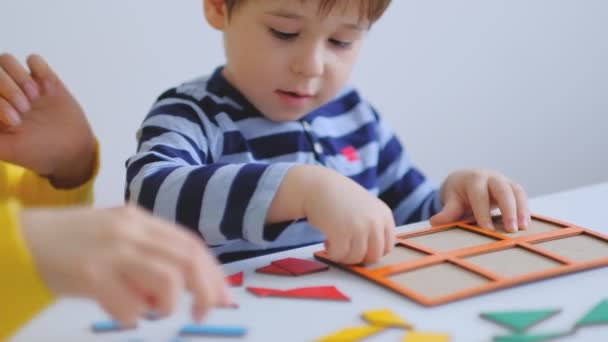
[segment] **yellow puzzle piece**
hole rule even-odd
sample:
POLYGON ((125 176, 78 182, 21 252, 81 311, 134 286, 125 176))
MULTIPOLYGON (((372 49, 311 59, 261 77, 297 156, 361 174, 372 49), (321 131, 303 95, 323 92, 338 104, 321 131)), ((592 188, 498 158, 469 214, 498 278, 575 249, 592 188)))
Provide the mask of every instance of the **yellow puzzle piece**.
POLYGON ((412 329, 412 325, 408 322, 404 320, 392 311, 388 309, 382 309, 378 310, 372 310, 364 312, 362 316, 366 321, 372 325, 376 326, 389 327, 399 327, 407 329, 412 329))
POLYGON ((446 334, 438 333, 434 333, 420 332, 413 331, 406 333, 403 342, 450 342, 450 336, 446 334))
POLYGON ((352 327, 343 329, 335 333, 322 338, 316 341, 319 342, 355 342, 365 338, 369 336, 379 332, 385 329, 384 327, 372 326, 362 326, 358 327, 352 327))

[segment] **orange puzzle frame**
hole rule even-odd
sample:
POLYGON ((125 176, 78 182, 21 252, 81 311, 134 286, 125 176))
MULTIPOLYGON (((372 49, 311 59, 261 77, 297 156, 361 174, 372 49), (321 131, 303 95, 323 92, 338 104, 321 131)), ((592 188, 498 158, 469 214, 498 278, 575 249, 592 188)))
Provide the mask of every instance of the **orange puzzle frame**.
POLYGON ((506 233, 503 228, 500 216, 494 217, 496 232, 475 226, 475 221, 469 220, 414 231, 397 235, 397 241, 394 250, 399 249, 403 252, 422 256, 380 267, 372 265, 349 265, 337 264, 329 260, 324 250, 315 253, 316 258, 352 272, 390 289, 426 306, 434 306, 521 284, 608 265, 608 237, 585 228, 538 215, 532 215, 532 223, 530 229, 516 233, 506 233), (447 243, 458 240, 443 239, 432 242, 431 235, 444 232, 453 236, 464 235, 470 237, 476 235, 471 244, 449 250, 440 250, 447 243), (429 281, 437 278, 422 280, 416 285, 417 279, 440 274, 447 275, 451 281, 429 281), (522 265, 538 269, 521 273, 517 268, 522 265), (433 248, 415 240, 423 239, 439 247, 433 248), (563 243, 583 242, 583 245, 572 248, 563 243), (462 286, 451 290, 440 289, 443 286, 462 286), (462 284, 454 285, 452 279, 462 278, 462 284), (508 257, 495 257, 501 253, 507 253, 508 257), (424 293, 424 291, 435 291, 435 295, 424 293), (479 262, 492 261, 480 266, 479 262), (514 259, 522 262, 510 262, 514 259), (503 259, 508 262, 500 264, 503 259), (489 270, 495 267, 498 271, 489 270), (491 241, 477 243, 483 240, 491 241))

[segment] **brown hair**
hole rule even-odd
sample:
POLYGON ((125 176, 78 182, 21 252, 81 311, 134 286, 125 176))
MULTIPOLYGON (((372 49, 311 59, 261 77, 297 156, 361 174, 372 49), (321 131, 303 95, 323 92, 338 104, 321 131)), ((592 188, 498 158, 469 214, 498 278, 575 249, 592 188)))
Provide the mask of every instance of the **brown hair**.
MULTIPOLYGON (((360 19, 365 18, 371 23, 373 23, 381 17, 391 3, 391 0, 355 0, 359 2, 359 15, 360 19)), ((349 2, 354 0, 320 0, 318 11, 319 15, 324 16, 328 14, 340 3, 342 4, 344 9, 348 6, 349 2)), ((239 4, 244 3, 244 0, 225 0, 229 17, 239 4)), ((306 0, 301 0, 299 1, 303 2, 306 0)))

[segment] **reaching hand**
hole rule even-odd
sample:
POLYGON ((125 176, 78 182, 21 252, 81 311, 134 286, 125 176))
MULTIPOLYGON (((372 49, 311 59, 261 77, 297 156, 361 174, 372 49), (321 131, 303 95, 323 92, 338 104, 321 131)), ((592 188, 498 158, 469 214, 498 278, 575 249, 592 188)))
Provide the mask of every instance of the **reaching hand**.
POLYGON ((137 318, 152 310, 164 315, 171 313, 175 308, 178 296, 185 287, 193 294, 194 300, 193 316, 195 320, 202 319, 206 311, 212 307, 229 305, 231 300, 225 282, 223 272, 201 241, 187 231, 148 214, 134 207, 122 207, 111 209, 94 209, 84 208, 24 210, 21 215, 23 234, 41 274, 48 287, 58 295, 87 297, 98 301, 104 309, 116 319, 129 325, 134 324, 137 318))
POLYGON ((495 229, 491 218, 491 211, 497 206, 500 210, 505 229, 509 232, 515 232, 519 229, 527 229, 531 222, 526 193, 520 185, 495 172, 483 170, 464 170, 452 173, 446 180, 442 186, 441 195, 444 206, 443 210, 432 217, 430 221, 432 225, 440 225, 463 219, 473 213, 478 225, 485 228, 495 229))

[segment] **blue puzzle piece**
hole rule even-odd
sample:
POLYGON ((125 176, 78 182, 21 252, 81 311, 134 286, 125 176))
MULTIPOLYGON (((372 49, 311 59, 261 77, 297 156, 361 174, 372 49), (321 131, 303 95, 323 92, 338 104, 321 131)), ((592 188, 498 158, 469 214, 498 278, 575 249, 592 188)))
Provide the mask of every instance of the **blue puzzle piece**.
POLYGON ((129 329, 133 329, 135 327, 127 327, 122 325, 118 322, 109 320, 111 321, 108 321, 94 322, 92 326, 92 330, 95 332, 107 332, 125 330, 129 329))
POLYGON ((181 329, 179 333, 180 335, 197 336, 214 336, 235 337, 242 336, 246 333, 247 329, 243 327, 237 326, 226 326, 210 325, 192 324, 188 324, 181 329))

